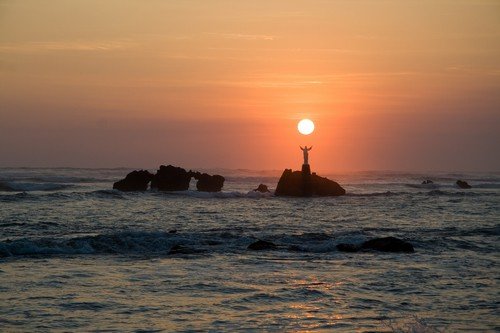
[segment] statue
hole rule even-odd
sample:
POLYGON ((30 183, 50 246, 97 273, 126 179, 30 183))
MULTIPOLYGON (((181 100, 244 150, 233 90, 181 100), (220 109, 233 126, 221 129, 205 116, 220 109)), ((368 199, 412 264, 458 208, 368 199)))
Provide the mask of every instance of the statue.
POLYGON ((303 147, 299 146, 300 148, 303 152, 304 161, 304 165, 308 165, 309 164, 308 161, 308 153, 312 148, 312 146, 308 148, 306 145, 303 149, 303 147))

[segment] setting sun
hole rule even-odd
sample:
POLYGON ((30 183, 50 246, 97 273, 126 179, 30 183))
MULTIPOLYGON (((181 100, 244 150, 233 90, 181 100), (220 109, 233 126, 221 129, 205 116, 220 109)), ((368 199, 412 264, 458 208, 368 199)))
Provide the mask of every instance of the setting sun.
POLYGON ((298 130, 301 134, 305 135, 309 135, 310 134, 314 131, 315 127, 314 123, 309 119, 302 119, 298 124, 298 130))

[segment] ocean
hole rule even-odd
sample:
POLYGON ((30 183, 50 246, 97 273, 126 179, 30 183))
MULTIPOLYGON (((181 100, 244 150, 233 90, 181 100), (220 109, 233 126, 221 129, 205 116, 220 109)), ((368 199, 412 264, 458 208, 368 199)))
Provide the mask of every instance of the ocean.
POLYGON ((90 169, 56 168, 51 169, 1 168, 0 173, 0 331, 67 332, 252 332, 271 331, 284 332, 500 332, 499 250, 500 246, 500 173, 435 173, 369 172, 323 175, 339 182, 347 191, 347 196, 322 198, 285 198, 250 191, 263 182, 274 190, 280 171, 216 170, 227 178, 221 193, 201 193, 194 190, 168 193, 155 192, 123 193, 112 189, 113 182, 123 178, 132 169, 90 169), (358 243, 372 238, 393 236, 414 244, 415 253, 339 252, 335 246, 340 243, 358 243), (250 251, 248 245, 259 239, 274 242, 278 248, 268 251, 250 251), (462 178, 473 186, 467 190, 459 189, 454 183, 462 178), (431 179, 435 184, 421 185, 424 179, 431 179))

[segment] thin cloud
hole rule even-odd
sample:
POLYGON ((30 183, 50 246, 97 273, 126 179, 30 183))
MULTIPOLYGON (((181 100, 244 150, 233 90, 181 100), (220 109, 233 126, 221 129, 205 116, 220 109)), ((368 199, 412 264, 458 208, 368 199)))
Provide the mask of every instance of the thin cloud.
POLYGON ((278 36, 268 35, 247 34, 235 33, 218 33, 208 32, 203 34, 207 35, 226 39, 245 40, 262 40, 271 41, 275 40, 278 36))
POLYGON ((131 47, 134 44, 128 40, 117 40, 113 41, 50 41, 34 42, 14 43, 0 44, 0 52, 15 53, 51 52, 52 51, 80 51, 84 52, 95 51, 109 51, 131 47))

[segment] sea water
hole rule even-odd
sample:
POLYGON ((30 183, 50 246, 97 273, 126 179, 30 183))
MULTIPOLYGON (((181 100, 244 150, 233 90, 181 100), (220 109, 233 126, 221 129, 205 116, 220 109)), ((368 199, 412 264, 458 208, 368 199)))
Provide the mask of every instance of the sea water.
POLYGON ((0 169, 0 331, 117 331, 294 331, 451 332, 500 332, 499 303, 500 173, 439 173, 417 174, 390 172, 372 172, 326 175, 346 188, 347 196, 323 198, 288 198, 252 192, 262 182, 275 189, 280 171, 216 170, 227 177, 221 193, 198 193, 193 183, 190 191, 165 193, 155 192, 122 193, 111 189, 112 183, 123 178, 131 169, 11 169, 0 169), (359 243, 371 238, 396 236, 413 244, 416 253, 342 253, 335 248, 338 243, 359 243), (277 249, 269 251, 249 251, 247 246, 260 238, 277 244, 277 249), (455 186, 456 179, 467 180, 474 188, 465 191, 455 186), (420 185, 425 178, 433 180, 434 184, 420 185), (174 254, 174 246, 183 250, 174 254))

